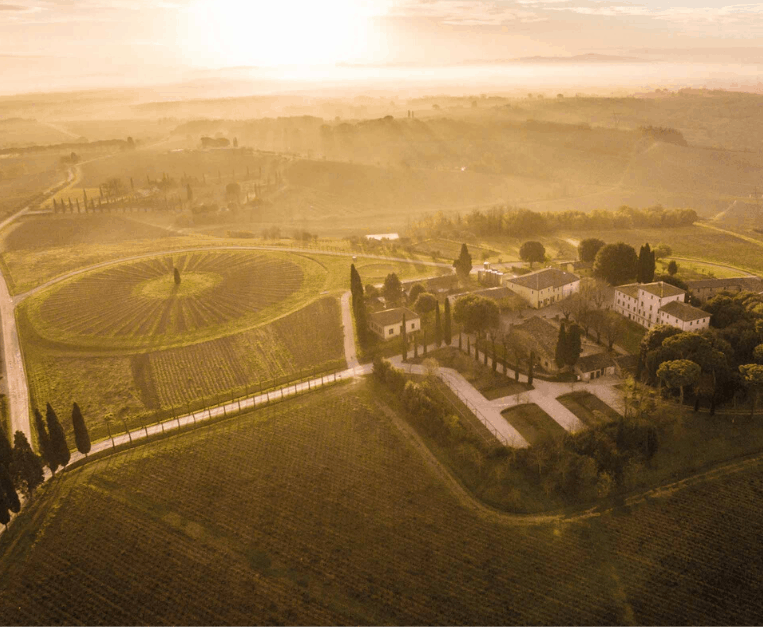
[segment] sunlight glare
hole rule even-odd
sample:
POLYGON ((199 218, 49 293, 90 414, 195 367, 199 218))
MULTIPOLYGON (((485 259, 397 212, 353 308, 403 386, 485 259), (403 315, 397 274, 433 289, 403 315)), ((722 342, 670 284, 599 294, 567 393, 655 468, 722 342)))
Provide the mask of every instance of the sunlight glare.
POLYGON ((187 44, 189 56, 202 65, 232 66, 255 65, 261 66, 329 64, 362 58, 365 48, 369 18, 374 14, 373 3, 354 0, 329 0, 321 2, 298 0, 279 0, 266 3, 258 2, 245 3, 238 0, 198 0, 191 10, 191 36, 187 44))

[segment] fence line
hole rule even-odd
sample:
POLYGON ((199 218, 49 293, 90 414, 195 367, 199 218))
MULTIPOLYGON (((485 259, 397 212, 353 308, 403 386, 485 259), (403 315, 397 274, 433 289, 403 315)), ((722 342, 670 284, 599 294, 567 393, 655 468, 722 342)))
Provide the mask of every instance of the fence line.
MULTIPOLYGON (((152 429, 154 433, 165 433, 165 425, 173 425, 169 429, 178 429, 184 425, 195 424, 200 421, 207 421, 215 417, 222 418, 245 411, 275 404, 284 400, 298 396, 346 379, 343 375, 348 369, 337 368, 320 371, 313 371, 312 376, 304 377, 288 380, 285 384, 262 388, 254 385, 249 391, 237 396, 232 393, 230 397, 208 404, 204 402, 198 407, 197 402, 192 404, 197 407, 192 411, 190 402, 183 406, 166 409, 154 413, 152 422, 148 421, 149 416, 144 416, 142 421, 138 415, 141 426, 131 429, 127 428, 125 419, 121 420, 125 427, 123 431, 112 434, 109 420, 104 421, 109 435, 93 442, 98 443, 111 441, 113 449, 116 445, 114 439, 126 436, 132 444, 132 436, 144 437, 149 435, 148 430, 152 429), (188 413, 180 413, 187 408, 188 413)), ((219 400, 223 395, 216 395, 219 400)))
MULTIPOLYGON (((510 445, 507 439, 501 434, 497 430, 478 408, 459 392, 456 386, 451 384, 448 380, 446 374, 438 371, 437 375, 465 406, 496 438, 501 444, 508 446, 510 445)), ((455 403, 452 404, 458 409, 455 403)))

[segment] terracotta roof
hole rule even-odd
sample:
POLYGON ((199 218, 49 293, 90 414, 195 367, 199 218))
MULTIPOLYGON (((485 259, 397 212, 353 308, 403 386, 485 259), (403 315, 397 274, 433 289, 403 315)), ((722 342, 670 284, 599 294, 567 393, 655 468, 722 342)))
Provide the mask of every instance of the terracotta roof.
POLYGON ((513 283, 529 289, 538 290, 546 289, 550 287, 557 288, 573 283, 580 279, 576 275, 553 268, 548 268, 517 277, 508 279, 508 283, 513 283))
POLYGON ((622 285, 615 288, 616 291, 619 291, 630 297, 634 299, 638 299, 638 292, 639 284, 625 284, 627 285, 622 285))
POLYGON ((532 316, 521 324, 512 326, 511 335, 522 344, 527 351, 534 350, 539 356, 543 355, 548 362, 554 359, 556 345, 558 338, 559 331, 557 327, 546 320, 537 316, 532 316))
POLYGON ((672 301, 660 307, 659 311, 666 313, 682 321, 692 321, 710 317, 709 313, 686 303, 676 301, 672 301))
POLYGON ((510 289, 506 287, 494 287, 492 288, 481 289, 470 293, 475 295, 484 297, 495 300, 499 300, 505 298, 516 297, 510 289))
POLYGON ((602 370, 613 365, 613 360, 607 353, 597 353, 591 355, 580 357, 574 368, 584 373, 598 370, 602 370))
POLYGON ((705 288, 714 288, 718 289, 731 288, 736 288, 753 291, 759 291, 763 289, 763 279, 753 276, 743 277, 717 278, 687 281, 687 284, 690 290, 695 290, 705 288))
POLYGON ((663 281, 656 282, 645 284, 638 284, 638 288, 661 298, 675 296, 685 294, 686 291, 663 281))
POLYGON ((419 319, 420 317, 417 313, 405 307, 399 307, 385 310, 369 314, 368 319, 383 327, 385 327, 389 325, 401 323, 404 314, 407 322, 415 319, 419 319))

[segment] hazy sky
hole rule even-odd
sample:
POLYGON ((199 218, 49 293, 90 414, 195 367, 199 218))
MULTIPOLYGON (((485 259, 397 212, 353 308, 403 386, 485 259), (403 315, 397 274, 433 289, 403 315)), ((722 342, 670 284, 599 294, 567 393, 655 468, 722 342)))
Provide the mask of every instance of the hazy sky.
POLYGON ((669 4, 646 0, 630 2, 606 0, 280 0, 248 2, 237 0, 0 0, 0 68, 5 91, 15 82, 53 76, 62 86, 69 77, 134 81, 166 80, 185 68, 327 64, 339 62, 441 64, 539 55, 560 56, 588 53, 694 58, 763 62, 763 4, 728 4, 722 0, 675 0, 669 4))

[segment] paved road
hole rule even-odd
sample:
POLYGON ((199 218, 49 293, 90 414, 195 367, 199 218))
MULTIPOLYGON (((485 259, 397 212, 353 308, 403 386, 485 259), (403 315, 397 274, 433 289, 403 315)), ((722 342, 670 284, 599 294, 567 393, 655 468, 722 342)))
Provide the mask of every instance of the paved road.
MULTIPOLYGON (((21 353, 15 318, 15 303, 9 291, 5 276, 0 271, 0 322, 2 326, 2 337, 5 381, 10 413, 11 438, 16 431, 22 431, 31 445, 32 442, 30 420, 29 394, 26 374, 23 359, 21 353)), ((22 215, 28 212, 30 207, 26 206, 0 223, 0 231, 22 215)), ((67 173, 67 182, 71 183, 76 177, 74 171, 70 169, 67 173)), ((62 184, 59 183, 44 191, 47 196, 62 184)))
POLYGON ((344 340, 344 350, 346 363, 348 368, 352 369, 356 368, 359 364, 356 353, 356 348, 354 338, 354 334, 353 319, 350 301, 351 301, 351 292, 347 291, 342 296, 340 301, 341 307, 342 320, 344 340))

